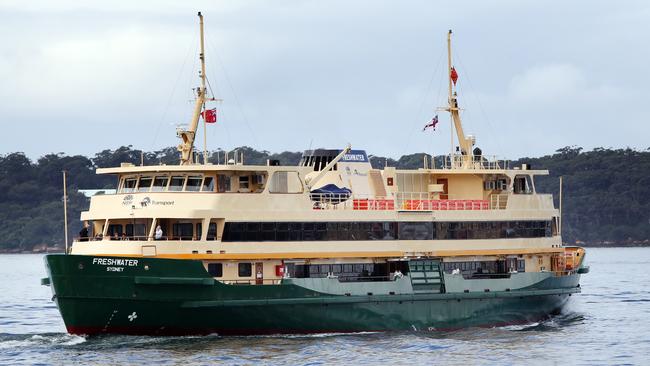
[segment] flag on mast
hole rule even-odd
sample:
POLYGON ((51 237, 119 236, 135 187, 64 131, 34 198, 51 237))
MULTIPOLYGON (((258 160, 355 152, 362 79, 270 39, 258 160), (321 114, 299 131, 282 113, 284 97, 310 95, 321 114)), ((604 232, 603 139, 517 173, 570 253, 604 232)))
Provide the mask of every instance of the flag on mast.
POLYGON ((458 74, 453 66, 451 69, 450 76, 452 81, 455 86, 458 79, 458 74))
POLYGON ((425 125, 422 131, 426 131, 426 129, 430 127, 435 131, 436 126, 438 123, 438 115, 435 115, 429 123, 425 125))
POLYGON ((206 123, 216 123, 217 121, 217 112, 216 107, 212 109, 206 110, 202 112, 201 111, 201 116, 202 116, 206 123))

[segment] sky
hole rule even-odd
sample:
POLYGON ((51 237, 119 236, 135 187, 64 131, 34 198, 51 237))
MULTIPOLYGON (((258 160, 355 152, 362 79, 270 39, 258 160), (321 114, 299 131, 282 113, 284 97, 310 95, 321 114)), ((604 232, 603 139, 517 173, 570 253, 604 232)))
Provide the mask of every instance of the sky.
MULTIPOLYGON (((149 151, 177 145, 176 127, 189 122, 192 110, 192 88, 198 86, 198 10, 205 16, 207 75, 215 97, 223 101, 208 104, 218 109, 218 123, 207 126, 208 150, 246 145, 271 152, 343 147, 348 143, 371 154, 392 157, 418 152, 445 154, 451 150, 449 113, 435 110, 446 103, 446 38, 448 29, 453 29, 452 61, 459 74, 458 91, 465 133, 475 135, 484 154, 507 158, 543 156, 565 146, 650 148, 650 72, 650 2, 644 1, 361 1, 241 1, 0 1, 0 126, 3 131, 0 154, 22 151, 34 160, 47 153, 92 154, 125 145, 149 151), (421 129, 438 113, 440 122, 435 131, 421 129)), ((203 149, 203 126, 197 137, 199 150, 203 149)))

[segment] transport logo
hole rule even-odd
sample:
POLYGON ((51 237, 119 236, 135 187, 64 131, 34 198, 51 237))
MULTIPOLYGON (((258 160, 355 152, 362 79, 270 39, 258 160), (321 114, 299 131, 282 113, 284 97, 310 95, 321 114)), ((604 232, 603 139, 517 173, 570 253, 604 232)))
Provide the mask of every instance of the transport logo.
POLYGON ((126 206, 132 204, 133 200, 133 195, 130 194, 125 196, 122 202, 122 205, 126 206))
POLYGON ((151 199, 149 197, 145 197, 140 203, 141 207, 146 207, 151 203, 151 199))

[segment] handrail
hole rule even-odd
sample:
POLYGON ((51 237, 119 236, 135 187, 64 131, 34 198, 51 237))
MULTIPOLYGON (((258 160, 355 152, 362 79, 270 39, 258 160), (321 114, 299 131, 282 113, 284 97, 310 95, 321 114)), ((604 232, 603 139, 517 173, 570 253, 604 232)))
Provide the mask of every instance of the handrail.
POLYGON ((445 194, 439 194, 447 197, 444 199, 432 198, 431 194, 426 192, 399 192, 394 194, 395 198, 362 196, 358 195, 327 193, 311 193, 310 198, 313 203, 313 209, 318 210, 378 210, 383 211, 387 210, 414 211, 460 210, 486 210, 505 209, 507 202, 507 194, 499 195, 495 198, 491 196, 490 199, 453 199, 453 195, 445 194))
MULTIPOLYGON (((104 237, 100 235, 92 237, 74 237, 72 241, 78 242, 101 241, 105 240, 112 241, 169 241, 173 240, 178 241, 197 241, 201 239, 197 236, 176 236, 172 235, 168 236, 161 236, 158 240, 153 236, 117 236, 119 237, 112 236, 108 236, 104 237)), ((206 240, 211 241, 216 240, 216 237, 210 236, 206 240)))
POLYGON ((445 155, 443 161, 443 169, 477 169, 500 170, 509 169, 509 160, 499 159, 495 156, 477 155, 471 155, 456 154, 452 155, 445 155))
POLYGON ((258 282, 262 282, 262 284, 280 284, 282 280, 281 278, 277 279, 256 279, 254 278, 245 280, 239 279, 223 279, 214 277, 220 282, 230 285, 255 285, 260 283, 258 282))

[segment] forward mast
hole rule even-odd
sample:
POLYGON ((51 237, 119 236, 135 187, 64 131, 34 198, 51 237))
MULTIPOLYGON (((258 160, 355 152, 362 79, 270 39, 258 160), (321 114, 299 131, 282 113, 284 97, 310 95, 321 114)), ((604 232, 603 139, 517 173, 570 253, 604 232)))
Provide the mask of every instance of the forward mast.
MULTIPOLYGON (((202 110, 205 110, 205 105, 206 101, 214 101, 217 99, 211 98, 207 98, 206 79, 205 53, 204 44, 204 23, 202 13, 198 12, 200 24, 200 54, 199 56, 201 64, 200 77, 201 83, 200 87, 196 88, 196 99, 192 118, 187 129, 178 128, 177 135, 182 141, 177 147, 180 154, 180 165, 188 165, 193 163, 193 157, 194 143, 199 120, 202 110)), ((203 153, 204 163, 207 163, 207 149, 205 123, 204 124, 204 149, 203 153)))

